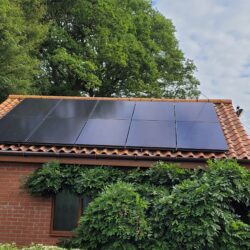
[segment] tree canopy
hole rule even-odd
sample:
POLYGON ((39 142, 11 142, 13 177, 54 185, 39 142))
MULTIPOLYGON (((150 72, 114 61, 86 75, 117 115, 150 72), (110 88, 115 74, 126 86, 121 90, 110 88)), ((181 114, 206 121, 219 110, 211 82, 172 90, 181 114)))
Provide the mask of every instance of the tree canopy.
POLYGON ((78 94, 82 92, 90 95, 107 96, 115 95, 120 96, 150 96, 159 97, 163 96, 172 97, 192 97, 197 96, 197 81, 193 76, 194 67, 193 63, 185 59, 183 54, 178 47, 177 41, 174 35, 174 28, 171 22, 152 8, 150 1, 144 0, 99 0, 95 1, 85 0, 73 0, 69 1, 48 1, 48 10, 46 18, 52 23, 47 41, 43 45, 43 58, 46 63, 46 71, 49 82, 48 87, 49 93, 78 94))
POLYGON ((35 78, 39 73, 40 66, 39 61, 36 56, 39 47, 42 41, 45 37, 48 29, 47 25, 40 23, 45 11, 44 7, 39 0, 1 0, 0 3, 0 101, 4 99, 9 93, 31 93, 36 91, 33 85, 35 78))
POLYGON ((127 96, 170 97, 188 98, 197 97, 199 93, 198 88, 199 83, 194 76, 195 67, 192 61, 186 59, 183 52, 179 49, 174 27, 171 20, 167 19, 152 7, 150 0, 65 0, 61 1, 47 0, 2 0, 1 4, 0 17, 0 45, 1 57, 0 72, 1 99, 9 93, 37 93, 51 95, 127 96))

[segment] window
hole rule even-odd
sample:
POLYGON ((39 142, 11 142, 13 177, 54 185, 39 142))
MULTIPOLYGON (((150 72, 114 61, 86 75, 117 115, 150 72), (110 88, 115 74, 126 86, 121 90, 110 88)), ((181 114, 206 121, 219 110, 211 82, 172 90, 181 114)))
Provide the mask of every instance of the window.
POLYGON ((77 226, 80 217, 88 205, 90 201, 90 198, 86 197, 80 197, 71 193, 67 190, 63 190, 63 191, 59 193, 55 196, 53 201, 52 230, 52 234, 53 234, 61 236, 68 236, 73 235, 71 231, 75 229, 77 226))

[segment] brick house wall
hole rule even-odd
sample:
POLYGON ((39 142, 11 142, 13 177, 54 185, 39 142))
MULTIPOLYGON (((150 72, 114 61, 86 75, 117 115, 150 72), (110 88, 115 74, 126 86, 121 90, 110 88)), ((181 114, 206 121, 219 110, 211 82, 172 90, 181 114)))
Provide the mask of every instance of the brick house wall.
POLYGON ((37 168, 36 166, 32 166, 17 164, 8 164, 0 165, 0 243, 8 243, 15 242, 19 246, 30 245, 32 242, 36 243, 40 243, 48 245, 55 245, 59 238, 50 235, 50 231, 52 207, 52 198, 31 197, 26 191, 21 189, 21 179, 29 174, 37 168))

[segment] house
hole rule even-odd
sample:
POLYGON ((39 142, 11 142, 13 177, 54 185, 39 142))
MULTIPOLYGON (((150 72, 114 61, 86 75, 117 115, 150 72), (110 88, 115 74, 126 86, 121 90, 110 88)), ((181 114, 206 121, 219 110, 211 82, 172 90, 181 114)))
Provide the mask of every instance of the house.
POLYGON ((56 203, 65 198, 61 197, 54 198, 32 197, 26 192, 20 188, 20 180, 42 165, 54 159, 59 160, 61 164, 72 164, 100 166, 139 167, 149 167, 156 161, 175 162, 184 168, 206 167, 206 160, 211 159, 235 159, 242 165, 250 169, 250 140, 239 119, 230 100, 188 100, 164 99, 112 98, 99 98, 36 96, 23 96, 11 95, 0 106, 0 242, 15 242, 19 245, 27 245, 33 242, 53 245, 63 236, 68 236, 72 233, 62 228, 55 230, 56 203), (79 121, 79 113, 86 118, 79 121))

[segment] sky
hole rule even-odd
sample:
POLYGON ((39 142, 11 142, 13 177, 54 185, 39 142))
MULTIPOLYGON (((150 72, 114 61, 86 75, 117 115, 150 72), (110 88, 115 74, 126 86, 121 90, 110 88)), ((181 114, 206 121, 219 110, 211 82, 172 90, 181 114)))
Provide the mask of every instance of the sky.
POLYGON ((244 109, 241 120, 250 136, 250 0, 153 0, 153 6, 167 18, 171 19, 176 29, 176 36, 179 42, 179 46, 187 58, 192 59, 197 67, 196 76, 200 82, 200 89, 204 96, 199 97, 206 98, 232 99, 235 107, 239 106, 244 109))

